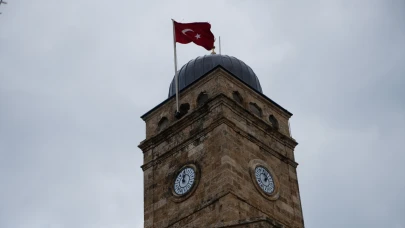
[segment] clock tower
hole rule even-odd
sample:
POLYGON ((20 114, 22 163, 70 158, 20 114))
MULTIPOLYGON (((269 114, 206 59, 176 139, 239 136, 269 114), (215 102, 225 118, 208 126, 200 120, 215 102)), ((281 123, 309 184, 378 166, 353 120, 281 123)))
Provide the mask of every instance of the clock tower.
POLYGON ((289 120, 291 113, 263 94, 258 78, 250 67, 235 57, 214 54, 196 58, 185 65, 178 71, 180 96, 180 115, 175 116, 176 106, 174 80, 170 85, 168 98, 141 117, 146 122, 146 139, 139 144, 145 157, 142 167, 144 174, 144 227, 266 227, 303 228, 304 224, 296 170, 297 166, 294 156, 294 149, 298 143, 292 138, 289 129, 289 120))

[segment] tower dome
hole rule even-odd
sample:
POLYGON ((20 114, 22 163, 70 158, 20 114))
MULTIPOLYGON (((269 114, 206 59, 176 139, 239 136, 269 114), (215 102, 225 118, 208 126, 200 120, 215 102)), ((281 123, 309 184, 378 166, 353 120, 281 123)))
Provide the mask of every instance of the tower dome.
MULTIPOLYGON (((180 91, 197 80, 216 67, 220 65, 221 66, 230 72, 239 79, 257 91, 262 93, 262 89, 259 81, 256 75, 251 68, 242 61, 236 58, 231 56, 215 54, 210 54, 212 55, 207 55, 198 57, 190 61, 181 68, 178 72, 179 87, 179 91, 180 91)), ((174 96, 176 92, 174 77, 170 85, 168 97, 174 96)))

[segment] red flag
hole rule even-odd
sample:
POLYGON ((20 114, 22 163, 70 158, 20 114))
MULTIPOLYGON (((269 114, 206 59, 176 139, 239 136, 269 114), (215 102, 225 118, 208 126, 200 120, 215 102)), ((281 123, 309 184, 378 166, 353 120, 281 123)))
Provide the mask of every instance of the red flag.
POLYGON ((176 41, 177 42, 184 44, 189 44, 187 43, 193 42, 198 45, 203 47, 207 50, 212 50, 214 47, 214 43, 215 39, 213 34, 210 30, 211 26, 210 24, 206 22, 186 23, 179 23, 173 20, 175 33, 176 41))

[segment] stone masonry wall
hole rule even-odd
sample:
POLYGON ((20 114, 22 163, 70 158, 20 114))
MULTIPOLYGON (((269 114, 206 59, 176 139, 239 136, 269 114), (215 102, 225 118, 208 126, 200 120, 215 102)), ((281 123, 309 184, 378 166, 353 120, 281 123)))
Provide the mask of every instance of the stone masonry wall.
MULTIPOLYGON (((145 227, 167 227, 192 214, 208 206, 225 194, 230 187, 231 182, 227 178, 230 174, 230 170, 225 169, 220 161, 221 148, 225 143, 221 136, 223 126, 220 126, 208 133, 198 140, 181 149, 168 158, 163 160, 158 164, 152 166, 145 170, 145 227), (200 180, 196 189, 192 196, 182 202, 174 202, 171 190, 175 172, 187 163, 195 163, 200 169, 201 175, 200 180)), ((215 221, 219 220, 214 217, 215 221)))

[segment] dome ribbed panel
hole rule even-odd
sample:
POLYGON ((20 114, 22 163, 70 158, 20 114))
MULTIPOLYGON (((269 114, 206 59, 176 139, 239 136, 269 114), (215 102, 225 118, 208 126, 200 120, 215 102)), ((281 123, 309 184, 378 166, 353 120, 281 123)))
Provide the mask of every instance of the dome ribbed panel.
POLYGON ((222 62, 221 66, 223 66, 229 71, 233 74, 237 76, 238 77, 240 77, 236 74, 235 73, 231 58, 228 56, 224 56, 226 57, 222 58, 222 62))
POLYGON ((190 75, 190 78, 194 79, 192 80, 194 81, 199 80, 197 79, 203 75, 195 74, 195 72, 203 72, 204 70, 204 58, 202 57, 197 57, 194 62, 194 75, 190 75))
POLYGON ((234 74, 236 75, 240 75, 242 76, 242 80, 244 80, 243 74, 242 73, 242 69, 241 65, 240 60, 239 60, 234 57, 230 57, 232 62, 232 65, 234 69, 234 74))
POLYGON ((193 82, 194 72, 194 64, 195 60, 192 60, 187 63, 185 69, 183 70, 182 68, 179 72, 179 90, 180 90, 185 87, 189 84, 193 82))
MULTIPOLYGON (((253 79, 254 79, 254 83, 258 89, 256 90, 261 91, 262 91, 262 89, 258 79, 256 75, 255 76, 253 79)), ((249 71, 250 72, 252 73, 250 74, 254 74, 253 69, 252 71, 251 67, 247 66, 249 71)))
POLYGON ((170 97, 170 94, 173 94, 173 88, 174 78, 170 84, 168 96, 170 97))
POLYGON ((241 80, 245 81, 249 81, 249 83, 247 84, 254 85, 253 87, 255 87, 256 84, 254 80, 253 79, 255 75, 251 75, 250 71, 249 73, 249 68, 244 62, 240 61, 242 70, 242 75, 245 75, 245 78, 241 80), (249 76, 247 79, 246 76, 249 76))
POLYGON ((206 56, 203 56, 204 61, 203 62, 203 68, 205 72, 208 72, 209 70, 214 68, 215 67, 214 65, 213 58, 206 58, 206 56))
MULTIPOLYGON (((199 57, 190 61, 180 69, 178 73, 179 85, 179 92, 183 89, 194 82, 219 65, 220 65, 231 73, 236 77, 250 86, 259 92, 262 92, 262 90, 258 79, 252 69, 243 62, 235 57, 224 55, 212 54, 214 55, 207 55, 199 57)), ((169 97, 175 95, 175 87, 174 76, 169 88, 169 97)))

